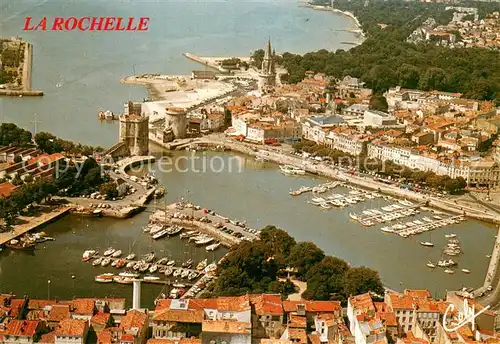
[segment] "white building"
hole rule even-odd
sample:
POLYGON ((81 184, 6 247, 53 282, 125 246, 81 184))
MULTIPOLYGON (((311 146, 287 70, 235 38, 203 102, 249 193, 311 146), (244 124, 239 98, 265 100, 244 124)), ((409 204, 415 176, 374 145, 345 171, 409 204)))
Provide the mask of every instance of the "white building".
POLYGON ((367 104, 353 104, 348 107, 343 109, 342 109, 341 113, 343 116, 362 117, 364 116, 364 112, 369 109, 369 105, 367 104))
POLYGON ((347 316, 349 320, 350 331, 355 338, 355 344, 382 343, 387 343, 386 329, 380 320, 376 319, 375 318, 376 309, 369 293, 359 295, 348 298, 347 316))
POLYGON ((363 148, 364 140, 356 136, 352 136, 342 133, 337 133, 334 131, 330 131, 326 136, 326 143, 333 149, 337 149, 352 155, 358 155, 362 152, 363 148))
POLYGON ((345 124, 344 118, 336 115, 326 117, 315 117, 307 118, 303 121, 302 126, 302 134, 304 138, 313 141, 317 143, 326 143, 326 130, 345 124))
POLYGON ((367 110, 364 112, 363 123, 364 126, 381 127, 389 127, 397 125, 397 121, 396 117, 387 113, 381 111, 375 110, 367 110))

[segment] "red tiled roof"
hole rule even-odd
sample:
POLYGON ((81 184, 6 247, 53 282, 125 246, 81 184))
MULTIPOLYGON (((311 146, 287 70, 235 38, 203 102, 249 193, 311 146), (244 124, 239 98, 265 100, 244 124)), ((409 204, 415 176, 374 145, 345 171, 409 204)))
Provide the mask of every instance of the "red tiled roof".
POLYGON ((306 318, 302 316, 294 315, 296 314, 291 314, 289 317, 289 327, 298 328, 306 328, 306 318))
POLYGON ((134 328, 138 328, 140 333, 142 329, 143 329, 146 324, 147 326, 147 319, 148 317, 146 313, 135 310, 131 310, 127 312, 127 313, 121 320, 119 328, 126 331, 130 331, 134 328))
POLYGON ((93 324, 102 325, 106 325, 109 321, 111 315, 108 313, 98 312, 98 313, 94 315, 91 319, 91 323, 93 324))
POLYGON ((18 316, 25 301, 25 299, 11 299, 10 306, 11 311, 10 309, 9 315, 14 318, 15 318, 18 316))
POLYGON ((396 316, 395 316, 394 312, 379 312, 375 315, 383 322, 381 323, 385 326, 396 326, 398 325, 396 316))
POLYGON ((194 338, 189 338, 173 339, 155 339, 153 338, 148 340, 146 344, 201 344, 201 339, 192 337, 194 338))
POLYGON ((5 183, 0 183, 0 197, 9 197, 11 194, 17 187, 12 184, 9 182, 3 182, 5 183))
POLYGON ((80 319, 65 319, 60 321, 58 326, 55 331, 55 336, 59 336, 83 337, 85 334, 87 323, 87 321, 80 319))
POLYGON ((283 315, 283 306, 280 294, 262 294, 260 295, 250 295, 250 301, 255 309, 255 313, 258 315, 268 314, 273 315, 283 315))
POLYGON ((413 300, 410 296, 406 295, 399 294, 393 293, 389 293, 388 296, 392 308, 395 309, 406 309, 404 310, 412 309, 414 308, 413 301, 413 300))
POLYGON ((48 320, 50 321, 54 321, 59 322, 65 319, 69 319, 71 318, 70 309, 68 305, 53 305, 52 308, 49 313, 48 320))
POLYGON ((410 289, 405 289, 404 292, 405 295, 408 295, 414 298, 419 298, 432 299, 432 296, 428 290, 422 289, 424 290, 410 289))
POLYGON ((40 340, 39 343, 42 344, 50 344, 55 343, 55 332, 53 331, 50 332, 42 335, 40 340))
POLYGON ((217 321, 209 320, 204 320, 202 323, 202 331, 205 332, 226 333, 239 334, 246 334, 251 335, 251 323, 247 322, 226 321, 222 320, 215 320, 217 321))
POLYGON ((365 293, 349 298, 349 302, 352 306, 354 308, 362 311, 365 312, 370 310, 373 311, 375 310, 375 305, 374 307, 373 301, 369 293, 365 293))
POLYGON ((336 301, 309 301, 307 300, 293 301, 283 300, 283 306, 285 313, 296 312, 297 310, 297 305, 304 304, 307 312, 333 312, 341 310, 340 302, 336 301))
POLYGON ((172 310, 167 308, 168 309, 155 310, 153 320, 158 321, 165 321, 189 323, 201 323, 203 320, 203 315, 204 313, 202 309, 186 310, 175 310, 177 309, 172 310))
POLYGON ((307 337, 306 330, 304 329, 302 329, 288 328, 288 335, 289 339, 295 342, 306 344, 307 342, 307 337))
POLYGON ((30 299, 28 305, 28 309, 32 310, 37 309, 43 309, 47 306, 57 304, 57 301, 55 300, 48 300, 34 299, 30 299))
POLYGON ((4 335, 15 336, 24 336, 33 337, 36 333, 36 331, 40 322, 39 321, 21 320, 13 320, 8 323, 6 330, 5 329, 4 335))
POLYGON ((83 298, 81 299, 75 299, 72 301, 72 305, 74 309, 74 313, 76 314, 85 315, 93 315, 95 306, 95 303, 96 299, 92 298, 83 298))

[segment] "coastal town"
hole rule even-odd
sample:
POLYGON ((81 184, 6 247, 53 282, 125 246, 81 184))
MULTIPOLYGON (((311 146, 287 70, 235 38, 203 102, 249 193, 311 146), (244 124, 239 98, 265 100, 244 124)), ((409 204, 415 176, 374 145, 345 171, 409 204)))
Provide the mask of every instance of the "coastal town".
MULTIPOLYGON (((318 2, 299 5, 306 11, 327 11, 351 20, 355 26, 345 30, 358 40, 341 43, 356 47, 351 52, 322 50, 301 56, 281 51, 279 36, 263 37, 263 47, 246 56, 201 56, 185 51, 182 56, 198 67, 189 73, 170 75, 155 71, 117 75, 116 82, 148 92, 144 99, 122 99, 119 113, 92 103, 90 121, 113 128, 118 140, 107 147, 79 143, 39 130, 35 113, 34 130, 2 120, 0 127, 0 343, 247 344, 393 343, 400 344, 500 343, 500 271, 497 266, 500 259, 500 107, 497 80, 482 63, 500 49, 500 13, 469 4, 436 4, 398 32, 397 23, 380 20, 380 10, 415 11, 414 5, 318 2), (392 38, 402 39, 401 44, 440 49, 433 57, 473 48, 483 69, 480 80, 462 82, 457 76, 469 67, 450 75, 442 66, 418 68, 409 62, 400 66, 362 69, 331 64, 366 48, 367 60, 373 60, 369 45, 387 34, 389 50, 394 48, 392 38), (235 211, 227 194, 238 186, 264 190, 269 211, 293 219, 303 218, 300 236, 288 230, 280 221, 268 223, 268 213, 252 205, 245 190, 236 201, 244 203, 245 212, 235 211), (377 244, 391 262, 384 275, 375 256, 351 261, 345 250, 368 251, 377 244), (227 181, 243 169, 258 171, 269 184, 254 183, 244 175, 227 181), (335 235, 311 235, 320 216, 335 235), (424 275, 437 283, 431 288, 418 280, 424 275), (340 242, 335 251, 323 246, 328 240, 340 242), (213 167, 214 158, 221 160, 223 173, 213 167), (485 239, 471 232, 485 226, 485 239), (355 243, 339 250, 349 235, 355 243), (208 184, 225 191, 212 195, 208 184), (291 202, 274 209, 269 203, 291 202), (388 282, 387 271, 399 273, 388 282), (4 269, 3 263, 13 265, 16 271, 4 269)), ((32 45, 16 36, 0 41, 0 95, 20 97, 44 94, 31 89, 32 45)), ((65 87, 61 80, 55 87, 59 92, 65 87)))

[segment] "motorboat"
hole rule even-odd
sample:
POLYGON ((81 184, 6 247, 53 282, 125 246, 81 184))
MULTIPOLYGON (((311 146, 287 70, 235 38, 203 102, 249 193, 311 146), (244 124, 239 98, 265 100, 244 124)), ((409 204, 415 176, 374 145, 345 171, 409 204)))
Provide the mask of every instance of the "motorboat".
POLYGON ((178 226, 174 226, 170 228, 168 232, 168 235, 172 235, 172 236, 177 234, 181 232, 183 229, 183 227, 178 226))
POLYGON ((124 259, 128 260, 132 260, 137 256, 133 253, 131 253, 124 259))
POLYGON ((111 263, 111 259, 106 257, 105 259, 104 257, 101 263, 101 266, 104 267, 110 264, 111 263))
POLYGON ((326 209, 331 209, 331 205, 330 207, 326 202, 324 203, 322 203, 320 204, 321 208, 326 209))
POLYGON ((140 276, 139 274, 134 272, 127 271, 125 272, 120 273, 117 275, 123 277, 136 278, 140 276))
POLYGON ((206 247, 206 251, 215 251, 220 245, 221 244, 217 242, 217 243, 212 244, 206 247))
POLYGON ((461 272, 468 274, 470 273, 470 270, 466 269, 461 269, 461 272))
POLYGON ((179 293, 179 289, 175 288, 173 288, 170 292, 170 298, 175 299, 179 296, 178 293, 179 293))
POLYGON ((82 255, 82 260, 87 261, 96 255, 96 251, 94 250, 86 250, 82 255))
POLYGON ((210 264, 204 269, 205 273, 209 273, 215 271, 217 269, 217 265, 216 263, 212 263, 210 264))
POLYGON ((433 247, 434 245, 433 243, 429 242, 421 242, 419 243, 423 246, 429 247, 433 247))
POLYGON ((193 264, 193 260, 191 259, 189 259, 181 265, 183 266, 181 267, 186 268, 190 268, 193 264))
POLYGON ((135 261, 131 261, 126 264, 126 268, 133 268, 136 263, 135 261))
POLYGON ((205 245, 211 243, 214 239, 210 237, 205 237, 203 238, 202 238, 194 242, 198 245, 205 245))
POLYGON ((116 250, 110 247, 111 248, 109 248, 102 254, 105 256, 109 256, 113 254, 116 250))
POLYGON ((181 278, 187 278, 189 276, 190 272, 188 269, 186 269, 182 271, 181 274, 181 278))
POLYGON ((146 233, 150 232, 151 228, 150 226, 147 226, 143 228, 143 232, 146 233))
POLYGON ((305 175, 305 170, 299 168, 291 165, 280 165, 279 167, 282 173, 283 172, 284 174, 295 175, 305 175))
POLYGON ((104 274, 98 275, 94 277, 94 279, 96 282, 103 283, 109 283, 113 282, 113 278, 116 276, 112 273, 106 273, 104 274))
POLYGON ((429 261, 426 265, 427 267, 431 268, 435 268, 436 266, 436 265, 429 261))
POLYGON ((164 257, 165 258, 162 258, 155 263, 158 265, 166 265, 167 261, 168 263, 168 258, 164 257))
POLYGON ((152 273, 156 272, 158 269, 158 265, 154 264, 149 267, 149 272, 152 273))
POLYGON ((149 253, 144 256, 144 261, 147 263, 149 263, 153 261, 155 257, 155 254, 153 253, 149 253))
POLYGON ((444 272, 448 274, 454 274, 454 271, 450 269, 445 269, 444 272))
POLYGON ((188 276, 188 280, 190 280, 190 281, 194 279, 199 276, 198 272, 192 271, 194 272, 190 272, 188 276))
POLYGON ((161 225, 156 225, 152 227, 149 233, 150 233, 151 237, 152 236, 157 233, 165 229, 165 227, 161 225))
POLYGON ((136 262, 133 267, 134 271, 139 271, 140 268, 144 262, 142 261, 138 261, 140 262, 136 262))
POLYGON ((136 278, 130 277, 115 276, 113 279, 114 282, 121 284, 132 284, 135 279, 136 278))
POLYGON ((152 238, 155 240, 159 239, 169 234, 169 228, 166 228, 159 231, 152 235, 152 238))
POLYGON ((117 250, 111 255, 113 258, 117 258, 121 256, 122 255, 122 251, 121 250, 117 250))
POLYGON ((181 268, 176 269, 173 273, 173 277, 179 277, 182 273, 183 269, 181 268))
POLYGON ((196 269, 199 271, 202 271, 207 266, 208 262, 207 258, 202 261, 198 263, 200 264, 198 264, 196 269))
POLYGON ((164 273, 167 277, 173 274, 174 270, 171 266, 168 266, 165 271, 164 273))
POLYGON ((117 258, 116 260, 112 260, 111 265, 112 267, 116 267, 116 265, 118 262, 117 258))
POLYGON ((160 280, 160 277, 154 276, 144 276, 143 279, 145 281, 153 281, 160 280))
POLYGON ((150 266, 150 264, 148 263, 142 263, 140 267, 139 266, 139 271, 142 272, 144 272, 148 270, 150 266))
POLYGON ((392 233, 395 231, 389 227, 383 227, 382 226, 381 231, 388 233, 392 233))
POLYGON ((93 266, 97 266, 101 264, 103 260, 103 258, 101 257, 96 259, 92 262, 92 263, 93 266))
POLYGON ((175 260, 171 260, 167 262, 166 265, 169 266, 175 266, 176 263, 175 260))
POLYGON ((5 244, 5 246, 11 249, 22 250, 27 250, 25 251, 34 250, 35 248, 35 243, 31 242, 21 241, 14 239, 12 239, 5 244))

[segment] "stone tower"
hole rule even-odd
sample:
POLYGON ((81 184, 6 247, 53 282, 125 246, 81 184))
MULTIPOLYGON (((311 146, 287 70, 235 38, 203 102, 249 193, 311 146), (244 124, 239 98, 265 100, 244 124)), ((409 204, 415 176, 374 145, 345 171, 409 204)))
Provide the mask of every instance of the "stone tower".
POLYGON ((129 154, 137 156, 149 154, 149 120, 148 116, 143 116, 137 108, 133 109, 131 101, 129 104, 129 111, 119 117, 120 126, 119 127, 119 139, 124 145, 129 154))
POLYGON ((270 37, 267 42, 266 46, 264 50, 264 57, 262 63, 261 69, 259 75, 259 90, 263 91, 275 85, 276 77, 275 67, 274 63, 274 52, 271 47, 270 37))
POLYGON ((172 133, 175 139, 183 138, 186 136, 187 120, 186 115, 186 111, 184 108, 176 107, 166 107, 165 126, 165 131, 171 130, 172 133))

